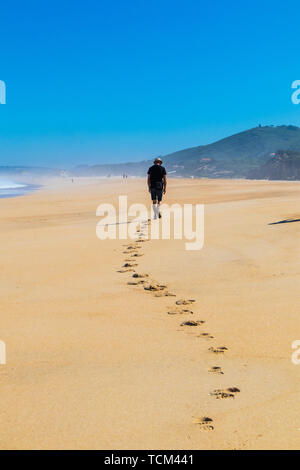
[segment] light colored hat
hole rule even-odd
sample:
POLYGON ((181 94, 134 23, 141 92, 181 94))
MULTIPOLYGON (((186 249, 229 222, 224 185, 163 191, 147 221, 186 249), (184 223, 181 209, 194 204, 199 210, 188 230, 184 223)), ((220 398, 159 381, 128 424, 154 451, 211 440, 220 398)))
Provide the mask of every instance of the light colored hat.
POLYGON ((154 163, 160 162, 161 164, 163 162, 161 158, 157 157, 156 159, 155 157, 154 163))

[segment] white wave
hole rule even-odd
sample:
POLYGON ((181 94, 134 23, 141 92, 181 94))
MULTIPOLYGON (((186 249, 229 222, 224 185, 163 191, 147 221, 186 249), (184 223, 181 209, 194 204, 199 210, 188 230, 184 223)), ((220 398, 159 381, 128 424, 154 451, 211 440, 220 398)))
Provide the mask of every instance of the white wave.
POLYGON ((0 180, 0 191, 1 189, 3 190, 8 189, 6 190, 13 189, 18 189, 27 187, 27 185, 26 184, 16 183, 12 181, 4 180, 0 180))

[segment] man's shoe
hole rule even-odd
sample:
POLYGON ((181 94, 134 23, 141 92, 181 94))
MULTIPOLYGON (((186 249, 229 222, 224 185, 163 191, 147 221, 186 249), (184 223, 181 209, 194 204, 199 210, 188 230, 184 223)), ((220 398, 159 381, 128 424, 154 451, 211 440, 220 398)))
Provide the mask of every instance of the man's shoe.
POLYGON ((162 216, 160 212, 159 214, 159 218, 162 218, 162 216))

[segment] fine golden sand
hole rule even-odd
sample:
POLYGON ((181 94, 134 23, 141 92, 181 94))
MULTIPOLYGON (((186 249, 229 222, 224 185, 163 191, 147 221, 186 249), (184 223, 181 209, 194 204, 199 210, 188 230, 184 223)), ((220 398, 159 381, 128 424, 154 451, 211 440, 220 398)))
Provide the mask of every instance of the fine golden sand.
POLYGON ((112 180, 76 179, 73 184, 67 180, 52 182, 36 193, 13 199, 0 199, 0 245, 1 255, 0 278, 0 340, 6 341, 7 365, 0 365, 0 449, 300 449, 300 365, 293 365, 291 343, 300 338, 300 307, 299 288, 300 262, 300 222, 268 225, 286 219, 299 219, 300 184, 292 182, 203 180, 170 180, 165 203, 205 203, 205 245, 201 251, 186 251, 182 240, 152 240, 142 243, 119 240, 100 241, 96 236, 96 208, 102 202, 117 203, 118 194, 127 194, 130 202, 149 203, 145 180, 112 180), (156 291, 144 290, 150 284, 168 286, 156 291), (195 301, 186 305, 175 304, 180 299, 195 301), (132 278, 135 273, 146 275, 140 278, 132 278), (163 296, 166 291, 177 296, 163 296), (140 246, 131 250, 127 245, 140 246), (137 266, 123 266, 126 262, 137 266))

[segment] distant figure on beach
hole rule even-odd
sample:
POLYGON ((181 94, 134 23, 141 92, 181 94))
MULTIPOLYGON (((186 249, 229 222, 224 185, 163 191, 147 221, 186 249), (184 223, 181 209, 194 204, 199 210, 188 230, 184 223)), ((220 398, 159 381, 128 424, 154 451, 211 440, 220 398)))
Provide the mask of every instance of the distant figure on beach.
POLYGON ((162 195, 166 193, 167 184, 166 169, 162 165, 163 161, 159 158, 154 159, 154 165, 149 168, 148 173, 148 188, 151 195, 152 203, 153 205, 154 219, 161 218, 161 215, 159 209, 160 203, 162 200, 162 195))

